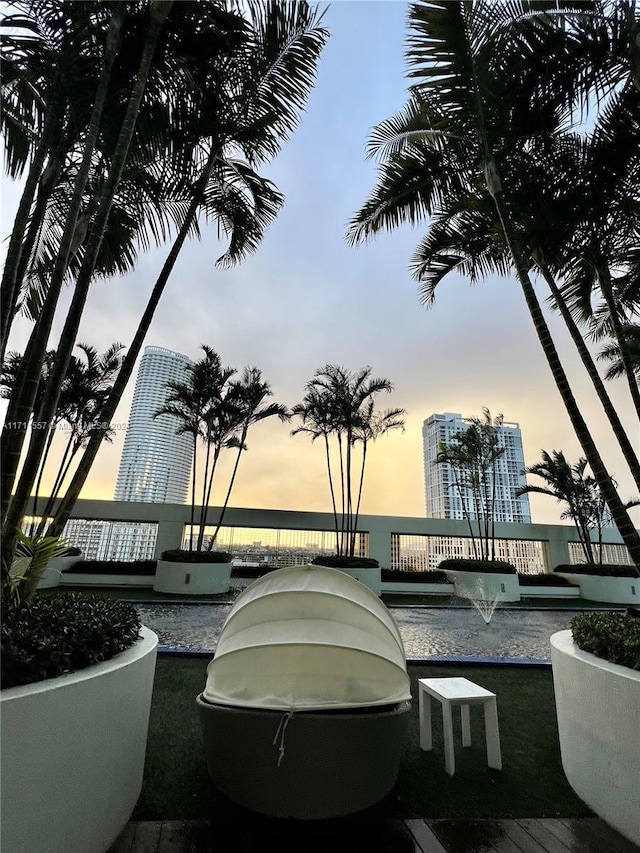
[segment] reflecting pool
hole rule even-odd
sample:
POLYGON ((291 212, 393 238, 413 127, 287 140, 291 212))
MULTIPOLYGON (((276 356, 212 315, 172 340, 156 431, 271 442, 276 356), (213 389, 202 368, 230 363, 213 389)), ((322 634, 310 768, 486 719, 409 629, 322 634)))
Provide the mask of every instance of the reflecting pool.
MULTIPOLYGON (((461 607, 390 607, 399 628, 408 660, 418 660, 433 656, 471 656, 493 658, 537 659, 548 660, 550 656, 549 638, 554 632, 569 628, 574 611, 564 610, 533 610, 498 608, 487 625, 477 610, 461 607)), ((196 604, 138 604, 137 608, 143 623, 158 634, 160 645, 189 649, 207 649, 213 653, 230 605, 196 604)))

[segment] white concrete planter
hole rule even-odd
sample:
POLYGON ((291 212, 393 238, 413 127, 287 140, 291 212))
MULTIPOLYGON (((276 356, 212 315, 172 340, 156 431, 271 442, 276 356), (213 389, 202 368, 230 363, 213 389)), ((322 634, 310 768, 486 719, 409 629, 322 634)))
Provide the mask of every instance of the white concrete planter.
POLYGON ((62 573, 68 570, 74 563, 83 559, 83 554, 70 556, 54 558, 48 565, 43 574, 38 584, 37 589, 52 588, 59 586, 64 581, 62 573))
POLYGON ((602 576, 587 574, 557 572, 557 574, 573 583, 579 584, 581 597, 588 600, 611 603, 640 605, 640 578, 608 576, 602 576))
POLYGON ((568 781, 579 797, 600 817, 633 842, 640 843, 640 672, 605 661, 578 648, 569 629, 551 635, 551 655, 562 763, 568 781))
POLYGON ((453 584, 447 583, 430 583, 408 582, 382 581, 382 592, 392 594, 407 594, 450 595, 454 595, 454 588, 453 584))
POLYGON ((580 598, 580 589, 576 587, 558 586, 546 586, 520 585, 520 592, 521 598, 580 598))
POLYGON ((381 595, 382 590, 381 571, 380 567, 354 568, 335 567, 330 567, 342 572, 350 576, 359 581, 369 588, 378 595, 381 595))
POLYGON ((232 567, 232 563, 196 563, 172 562, 158 559, 153 589, 161 592, 188 595, 196 595, 220 593, 229 592, 232 567))
POLYGON ((28 685, 6 689, 0 693, 2 753, 2 848, 10 853, 105 853, 129 819, 141 791, 157 648, 157 635, 144 627, 141 638, 135 645, 111 659, 76 672, 28 685))
POLYGON ((66 572, 62 575, 61 584, 65 586, 131 586, 152 588, 154 583, 154 575, 134 575, 79 573, 66 572))
POLYGON ((501 601, 519 601, 521 596, 519 583, 517 574, 463 571, 445 569, 444 572, 448 578, 454 582, 456 594, 465 597, 483 598, 493 599, 499 595, 501 601))

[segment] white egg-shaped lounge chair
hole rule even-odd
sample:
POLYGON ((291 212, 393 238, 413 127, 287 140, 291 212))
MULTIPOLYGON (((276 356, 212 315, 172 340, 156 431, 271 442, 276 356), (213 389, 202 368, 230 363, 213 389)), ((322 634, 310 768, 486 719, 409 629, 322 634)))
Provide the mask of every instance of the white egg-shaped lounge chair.
POLYGON ((222 628, 214 659, 208 665, 206 687, 197 699, 209 775, 219 790, 237 803, 266 814, 304 818, 334 817, 360 811, 383 799, 395 785, 403 748, 411 696, 404 647, 392 615, 376 594, 355 579, 335 569, 308 565, 282 569, 268 574, 248 587, 233 605, 222 628))

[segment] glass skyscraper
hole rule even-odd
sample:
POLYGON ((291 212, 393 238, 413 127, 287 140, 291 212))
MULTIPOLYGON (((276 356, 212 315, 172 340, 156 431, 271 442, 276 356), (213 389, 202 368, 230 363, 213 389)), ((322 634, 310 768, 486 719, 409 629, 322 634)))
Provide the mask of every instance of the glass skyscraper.
POLYGON ((168 381, 185 382, 188 378, 188 367, 193 363, 187 356, 159 347, 150 346, 145 348, 138 371, 129 421, 120 463, 114 499, 125 501, 182 503, 186 501, 192 461, 193 446, 191 437, 175 435, 180 422, 174 416, 164 415, 154 418, 154 414, 166 401, 168 381))

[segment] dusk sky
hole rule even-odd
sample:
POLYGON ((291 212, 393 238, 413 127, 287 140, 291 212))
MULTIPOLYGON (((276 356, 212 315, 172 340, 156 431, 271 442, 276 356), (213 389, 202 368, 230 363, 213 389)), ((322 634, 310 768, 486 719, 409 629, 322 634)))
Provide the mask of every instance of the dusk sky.
MULTIPOLYGON (((582 454, 548 368, 516 279, 488 279, 475 286, 451 275, 440 285, 435 304, 428 311, 419 304, 418 287, 407 272, 410 255, 426 229, 404 228, 355 249, 345 243, 346 225, 375 184, 376 165, 365 160, 365 143, 372 127, 404 107, 407 83, 403 71, 407 3, 345 0, 333 3, 324 16, 330 35, 301 125, 275 162, 263 170, 286 196, 286 205, 255 255, 233 270, 217 271, 214 261, 223 251, 214 226, 203 227, 203 238, 184 247, 145 342, 198 358, 201 343, 215 348, 226 366, 257 365, 274 390, 274 400, 291 406, 303 399, 304 387, 316 369, 330 362, 355 370, 367 365, 394 383, 394 393, 378 398, 378 408, 405 407, 407 430, 382 437, 371 449, 361 511, 374 514, 424 516, 421 425, 434 412, 460 412, 463 416, 480 415, 483 406, 521 426, 527 466, 540 461, 540 450, 562 450, 572 463, 582 454)), ((245 507, 330 511, 330 501, 322 446, 303 436, 290 437, 293 425, 267 421, 250 432, 230 504, 245 507)), ((78 338, 102 351, 117 340, 128 346, 169 247, 161 247, 140 258, 133 274, 93 285, 78 338)), ((618 481, 623 502, 634 498, 633 483, 561 320, 547 310, 546 315, 581 409, 612 476, 618 481)), ((104 445, 82 496, 112 498, 124 433, 120 430, 112 446, 104 445)), ((639 438, 626 385, 621 379, 607 386, 633 442, 639 438)), ((533 521, 557 523, 561 507, 551 498, 531 495, 533 521)), ((3 237, 8 235, 19 191, 4 180, 3 237)), ((127 423, 135 375, 114 420, 127 423)), ((9 348, 23 350, 28 325, 21 322, 9 348)), ((228 484, 222 468, 212 503, 220 502, 228 484)), ((540 300, 547 298, 544 281, 535 286, 540 300)))

